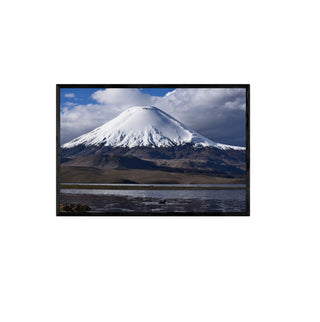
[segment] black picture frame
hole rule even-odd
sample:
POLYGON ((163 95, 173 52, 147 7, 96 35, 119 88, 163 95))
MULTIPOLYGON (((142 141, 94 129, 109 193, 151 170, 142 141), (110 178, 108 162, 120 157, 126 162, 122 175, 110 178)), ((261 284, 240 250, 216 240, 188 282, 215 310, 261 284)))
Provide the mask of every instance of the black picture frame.
POLYGON ((230 216, 245 217, 250 216, 250 84, 56 84, 56 216, 61 216, 65 217, 74 216, 124 216, 174 216, 230 216), (95 212, 77 214, 61 213, 60 210, 60 89, 63 88, 144 88, 242 88, 246 89, 246 211, 242 212, 192 212, 169 212, 155 213, 123 212, 93 213, 95 212))

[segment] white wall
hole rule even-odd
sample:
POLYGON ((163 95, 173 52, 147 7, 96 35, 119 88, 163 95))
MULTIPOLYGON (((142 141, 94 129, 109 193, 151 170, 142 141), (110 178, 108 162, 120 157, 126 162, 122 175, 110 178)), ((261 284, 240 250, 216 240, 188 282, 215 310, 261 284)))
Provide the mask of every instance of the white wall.
POLYGON ((1 101, 1 178, 0 273, 0 321, 57 321, 61 322, 104 321, 172 322, 181 321, 246 321, 320 321, 319 303, 319 162, 319 22, 316 1, 196 1, 50 1, 31 1, 6 2, 2 6, 0 24, 2 36, 0 53, 1 101), (55 218, 55 83, 251 83, 251 218, 55 218))

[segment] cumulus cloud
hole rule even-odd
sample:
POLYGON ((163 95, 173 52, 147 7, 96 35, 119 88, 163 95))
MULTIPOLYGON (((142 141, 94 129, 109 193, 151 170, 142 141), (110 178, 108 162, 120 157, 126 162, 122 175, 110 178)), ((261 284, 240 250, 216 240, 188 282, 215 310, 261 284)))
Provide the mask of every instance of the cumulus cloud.
POLYGON ((210 89, 197 88, 193 89, 188 89, 180 88, 161 98, 153 98, 153 105, 162 109, 192 129, 196 130, 201 134, 215 141, 223 143, 245 146, 245 134, 246 132, 245 123, 246 94, 245 89, 235 89, 231 88, 227 89, 220 88, 210 89))
POLYGON ((61 143, 64 143, 105 123, 115 117, 129 107, 137 105, 152 105, 161 109, 183 123, 190 128, 211 139, 218 142, 235 145, 245 146, 245 114, 246 100, 245 89, 227 88, 215 88, 211 89, 199 88, 178 88, 168 93, 163 97, 152 96, 148 94, 142 93, 139 89, 131 88, 109 88, 92 93, 92 97, 98 104, 78 105, 74 107, 70 106, 61 109, 61 143))
POLYGON ((75 94, 73 93, 66 93, 64 96, 64 97, 69 98, 74 98, 75 96, 75 94))
POLYGON ((99 90, 92 94, 92 98, 101 104, 106 104, 104 105, 112 106, 119 109, 127 108, 133 105, 146 105, 150 104, 151 96, 147 94, 143 94, 139 89, 135 88, 111 88, 103 90, 99 90))
POLYGON ((78 105, 72 108, 68 107, 61 108, 61 124, 60 128, 61 140, 61 144, 69 141, 76 137, 89 131, 103 124, 109 120, 115 117, 120 113, 111 109, 104 105, 96 104, 89 104, 87 105, 78 105))

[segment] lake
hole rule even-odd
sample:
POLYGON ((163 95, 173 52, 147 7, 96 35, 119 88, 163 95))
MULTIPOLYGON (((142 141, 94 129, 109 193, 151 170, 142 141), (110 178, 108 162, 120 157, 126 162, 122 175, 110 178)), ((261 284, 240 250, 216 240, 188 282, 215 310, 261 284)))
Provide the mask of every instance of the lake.
POLYGON ((182 190, 153 190, 152 186, 159 186, 155 184, 145 185, 139 184, 138 186, 145 186, 147 190, 134 190, 134 184, 130 184, 131 190, 126 190, 112 189, 112 186, 118 186, 115 184, 109 184, 107 189, 94 189, 94 186, 100 184, 89 184, 93 186, 91 189, 60 189, 60 204, 76 203, 87 204, 91 209, 87 214, 94 213, 127 213, 134 212, 143 213, 190 212, 198 213, 213 212, 246 212, 246 192, 245 185, 241 184, 203 185, 158 185, 161 186, 167 186, 171 188, 184 186, 188 189, 182 190), (202 187, 202 190, 193 190, 192 187, 202 187), (213 190, 205 189, 210 187, 219 188, 223 188, 213 190))

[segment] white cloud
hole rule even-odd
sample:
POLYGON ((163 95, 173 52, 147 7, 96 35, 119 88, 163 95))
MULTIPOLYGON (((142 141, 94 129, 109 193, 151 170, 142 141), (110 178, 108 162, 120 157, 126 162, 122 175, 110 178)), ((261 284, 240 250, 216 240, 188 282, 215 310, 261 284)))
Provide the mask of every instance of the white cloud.
POLYGON ((176 89, 172 91, 167 93, 165 96, 166 97, 170 96, 171 95, 176 92, 176 89))
POLYGON ((153 105, 158 107, 174 117, 183 123, 187 126, 205 136, 218 142, 237 145, 245 145, 245 108, 246 104, 245 89, 236 89, 231 88, 227 89, 219 88, 210 89, 190 88, 178 88, 163 97, 152 96, 142 93, 139 89, 131 88, 111 88, 103 90, 99 90, 92 94, 92 98, 96 100, 98 104, 79 105, 72 108, 66 107, 62 109, 61 122, 61 142, 64 143, 73 138, 97 127, 112 119, 129 107, 137 105, 153 105))
POLYGON ((69 98, 74 98, 75 96, 75 94, 73 93, 66 93, 64 96, 64 97, 69 98))
POLYGON ((245 110, 246 102, 245 89, 241 89, 231 88, 227 89, 219 88, 212 89, 198 88, 178 88, 169 95, 164 97, 153 97, 152 104, 162 109, 189 127, 197 131, 203 135, 218 142, 239 145, 245 145, 245 110))
POLYGON ((61 143, 64 143, 99 126, 118 115, 117 111, 104 105, 96 104, 89 104, 87 105, 78 105, 72 108, 66 107, 61 109, 61 127, 60 125, 61 133, 61 143))
POLYGON ((92 98, 98 102, 105 105, 114 106, 114 108, 122 109, 124 107, 129 107, 133 105, 146 105, 150 104, 151 100, 151 96, 147 94, 143 94, 139 89, 135 88, 110 88, 103 90, 99 90, 92 94, 92 98))

